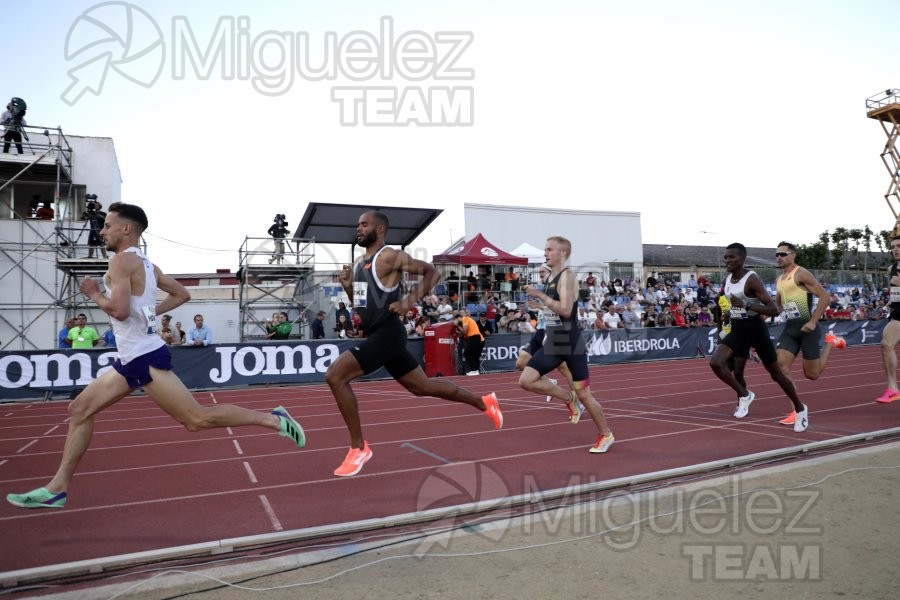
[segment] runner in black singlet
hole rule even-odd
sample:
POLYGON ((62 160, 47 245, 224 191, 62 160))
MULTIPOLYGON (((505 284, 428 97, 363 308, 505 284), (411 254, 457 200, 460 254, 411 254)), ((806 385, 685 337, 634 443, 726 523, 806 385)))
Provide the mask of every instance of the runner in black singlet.
POLYGON ((326 381, 331 389, 350 434, 351 446, 343 462, 335 472, 339 477, 356 475, 373 454, 362 434, 357 399, 350 385, 352 381, 383 366, 402 385, 415 396, 433 396, 470 405, 487 414, 497 430, 502 427, 503 419, 495 393, 479 396, 445 379, 429 379, 406 347, 407 333, 398 316, 407 313, 415 302, 422 299, 440 281, 440 276, 431 264, 415 259, 407 253, 385 246, 385 235, 389 227, 388 217, 379 211, 369 211, 360 216, 357 227, 357 244, 366 249, 353 268, 345 264, 339 280, 361 319, 360 329, 364 338, 339 356, 326 372, 326 381), (421 276, 421 281, 404 297, 400 287, 404 273, 421 276))

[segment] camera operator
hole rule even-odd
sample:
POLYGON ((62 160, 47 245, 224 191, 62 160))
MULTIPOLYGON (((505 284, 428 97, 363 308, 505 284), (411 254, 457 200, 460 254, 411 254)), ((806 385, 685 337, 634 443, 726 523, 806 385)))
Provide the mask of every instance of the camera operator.
POLYGON ((96 194, 88 194, 84 197, 87 201, 85 210, 80 219, 87 221, 89 230, 88 239, 89 253, 87 258, 94 258, 94 251, 97 247, 105 260, 108 258, 105 246, 100 233, 104 225, 106 214, 102 209, 102 204, 98 201, 96 194))
POLYGON ((276 261, 279 265, 283 262, 285 238, 288 233, 288 224, 284 214, 279 213, 275 216, 273 225, 271 225, 267 233, 275 240, 275 251, 273 255, 269 260, 269 265, 276 261))
POLYGON ((3 137, 4 142, 3 153, 9 153, 11 142, 15 142, 18 154, 23 154, 22 138, 23 132, 22 127, 28 125, 24 118, 26 111, 26 104, 22 99, 13 97, 10 101, 7 106, 5 111, 0 116, 0 124, 6 128, 3 137))

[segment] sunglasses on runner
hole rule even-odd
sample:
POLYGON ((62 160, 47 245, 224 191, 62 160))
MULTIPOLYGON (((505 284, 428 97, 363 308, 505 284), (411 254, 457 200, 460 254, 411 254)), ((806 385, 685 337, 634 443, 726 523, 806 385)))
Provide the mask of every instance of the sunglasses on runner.
POLYGON ((785 257, 792 253, 790 252, 776 252, 775 255, 777 257, 785 257))

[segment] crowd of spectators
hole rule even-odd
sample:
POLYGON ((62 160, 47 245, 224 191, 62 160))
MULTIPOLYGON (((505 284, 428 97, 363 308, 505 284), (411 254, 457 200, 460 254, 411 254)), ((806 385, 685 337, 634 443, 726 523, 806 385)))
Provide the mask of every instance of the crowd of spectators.
MULTIPOLYGON (((685 284, 668 278, 658 279, 652 272, 645 283, 628 278, 616 278, 610 281, 598 281, 591 272, 581 280, 577 320, 580 328, 586 330, 632 329, 650 327, 715 327, 722 313, 718 303, 719 286, 702 275, 691 276, 685 284)), ((540 311, 529 310, 525 303, 502 302, 494 292, 488 292, 475 302, 454 303, 450 297, 429 295, 402 318, 410 336, 422 336, 426 327, 433 324, 452 320, 459 314, 472 317, 482 323, 486 333, 532 333, 539 327, 540 311)), ((831 294, 831 303, 823 316, 824 320, 848 319, 853 320, 886 318, 890 312, 887 288, 876 292, 870 285, 845 291, 834 290, 831 294)), ((768 319, 773 323, 784 322, 782 315, 768 319)), ((774 282, 767 286, 774 299, 774 282)))
MULTIPOLYGON (((659 279, 652 272, 645 283, 629 278, 615 278, 610 281, 599 280, 589 272, 580 282, 577 322, 582 330, 633 329, 655 327, 714 327, 721 318, 721 309, 718 302, 719 286, 702 275, 691 276, 685 284, 668 276, 659 279)), ((454 322, 458 316, 467 316, 476 321, 484 337, 497 333, 530 334, 541 327, 541 312, 529 309, 525 303, 504 301, 505 295, 488 290, 476 298, 470 294, 461 298, 431 293, 410 309, 401 319, 409 337, 424 337, 425 331, 431 325, 454 322)), ((885 319, 889 313, 888 289, 875 291, 871 286, 844 290, 832 289, 831 302, 822 320, 852 319, 885 319)), ((335 311, 335 330, 329 337, 348 338, 364 336, 359 330, 359 317, 341 301, 335 311)), ((782 315, 768 319, 772 323, 783 322, 782 315)), ((773 282, 766 286, 774 299, 775 291, 773 282)))

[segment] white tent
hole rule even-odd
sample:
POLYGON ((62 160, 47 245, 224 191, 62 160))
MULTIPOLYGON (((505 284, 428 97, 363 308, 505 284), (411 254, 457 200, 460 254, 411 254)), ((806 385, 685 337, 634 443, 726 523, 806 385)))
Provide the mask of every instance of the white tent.
POLYGON ((544 262, 544 255, 543 250, 537 248, 526 242, 524 242, 509 253, 516 256, 522 256, 527 258, 530 264, 539 264, 544 262))

